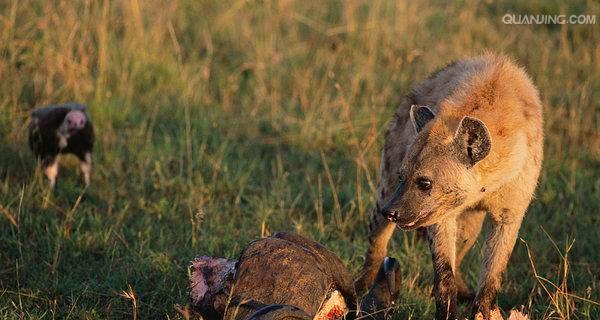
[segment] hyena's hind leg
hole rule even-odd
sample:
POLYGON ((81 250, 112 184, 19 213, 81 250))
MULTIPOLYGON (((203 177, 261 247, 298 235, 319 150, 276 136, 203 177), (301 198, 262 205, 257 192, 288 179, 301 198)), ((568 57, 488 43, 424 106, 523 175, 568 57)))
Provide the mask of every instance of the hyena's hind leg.
POLYGON ((455 275, 457 290, 457 298, 462 301, 472 301, 475 296, 474 292, 466 283, 461 272, 461 263, 466 255, 474 245, 481 231, 486 212, 481 210, 467 210, 460 215, 458 219, 457 241, 456 252, 456 266, 455 275))
POLYGON ((387 253, 387 245, 395 229, 396 225, 388 220, 374 208, 371 213, 369 224, 369 246, 362 269, 355 283, 355 289, 359 295, 365 292, 370 288, 374 281, 380 266, 387 253))

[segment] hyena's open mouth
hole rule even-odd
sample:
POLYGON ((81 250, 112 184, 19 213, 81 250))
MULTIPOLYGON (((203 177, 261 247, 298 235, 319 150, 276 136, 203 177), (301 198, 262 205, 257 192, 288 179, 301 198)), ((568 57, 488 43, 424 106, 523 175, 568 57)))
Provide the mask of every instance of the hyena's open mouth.
POLYGON ((404 230, 413 230, 423 226, 430 219, 431 213, 424 214, 419 216, 415 219, 412 219, 408 221, 402 221, 402 220, 398 211, 391 211, 393 212, 384 213, 384 216, 390 221, 395 223, 399 227, 404 230))

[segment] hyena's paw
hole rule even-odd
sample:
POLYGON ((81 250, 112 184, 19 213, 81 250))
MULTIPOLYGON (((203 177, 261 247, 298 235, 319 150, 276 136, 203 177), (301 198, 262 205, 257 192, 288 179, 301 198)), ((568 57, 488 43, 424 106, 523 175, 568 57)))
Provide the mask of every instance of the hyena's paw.
POLYGON ((494 308, 496 309, 491 310, 489 315, 487 316, 489 317, 484 317, 484 315, 480 312, 477 313, 474 317, 475 320, 502 320, 504 319, 499 309, 498 308, 494 308))
POLYGON ((490 320, 503 319, 501 315, 500 311, 494 303, 488 299, 475 299, 473 306, 473 318, 480 320, 490 320))

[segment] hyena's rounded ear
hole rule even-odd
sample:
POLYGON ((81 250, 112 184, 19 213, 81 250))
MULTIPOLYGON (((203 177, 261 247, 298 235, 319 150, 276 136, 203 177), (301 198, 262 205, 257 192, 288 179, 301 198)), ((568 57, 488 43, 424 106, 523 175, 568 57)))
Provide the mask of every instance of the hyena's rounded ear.
POLYGON ((419 133, 425 125, 435 117, 435 115, 431 109, 427 106, 412 105, 410 109, 410 118, 416 132, 419 133))
POLYGON ((468 165, 471 166, 485 158, 489 154, 491 147, 491 140, 489 132, 485 124, 481 121, 475 118, 465 116, 461 120, 454 137, 454 140, 462 151, 463 154, 468 165))

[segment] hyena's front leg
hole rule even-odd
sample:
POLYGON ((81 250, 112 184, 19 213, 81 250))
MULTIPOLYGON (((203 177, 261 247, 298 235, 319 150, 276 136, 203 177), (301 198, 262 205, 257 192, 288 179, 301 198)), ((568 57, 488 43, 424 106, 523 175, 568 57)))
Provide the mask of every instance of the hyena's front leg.
POLYGON ((374 208, 371 213, 369 224, 369 246, 361 272, 358 279, 355 283, 355 288, 358 294, 361 294, 367 291, 373 283, 379 268, 383 260, 387 254, 387 245, 395 229, 396 225, 388 220, 379 212, 377 208, 374 208))
POLYGON ((436 305, 436 320, 452 320, 456 319, 456 312, 457 290, 455 279, 456 238, 457 226, 455 218, 453 217, 427 228, 428 239, 433 261, 434 273, 434 293, 436 305))
POLYGON ((478 291, 474 303, 474 308, 473 313, 481 312, 485 319, 490 319, 490 311, 495 308, 497 292, 500 288, 502 275, 506 269, 507 264, 515 244, 524 213, 525 209, 500 208, 499 210, 491 210, 492 224, 492 228, 485 244, 485 252, 481 268, 478 291))
POLYGON ((482 228, 486 212, 482 210, 477 210, 469 209, 462 213, 457 219, 457 234, 456 261, 455 275, 457 288, 457 294, 459 301, 467 301, 471 303, 475 296, 474 292, 469 288, 462 275, 461 270, 461 265, 464 258, 471 249, 475 243, 482 228))

